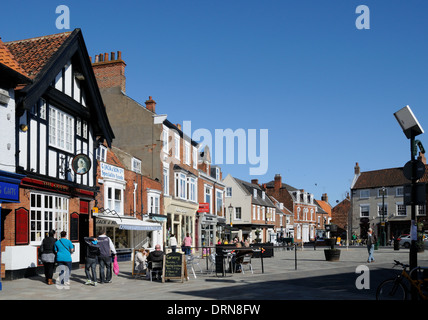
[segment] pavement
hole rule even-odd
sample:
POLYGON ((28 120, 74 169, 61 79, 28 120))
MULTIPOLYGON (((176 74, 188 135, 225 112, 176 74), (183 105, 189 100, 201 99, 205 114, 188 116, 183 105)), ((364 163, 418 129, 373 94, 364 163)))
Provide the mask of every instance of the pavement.
MULTIPOLYGON (((0 292, 0 300, 142 300, 165 301, 164 307, 176 307, 178 303, 199 302, 205 301, 209 304, 215 301, 242 301, 307 300, 375 300, 375 291, 381 281, 392 276, 396 269, 392 269, 394 259, 405 263, 409 263, 409 249, 394 250, 390 247, 382 247, 374 251, 375 263, 367 263, 367 249, 363 247, 340 247, 341 253, 340 260, 336 262, 325 261, 323 247, 318 247, 315 251, 312 246, 293 250, 275 249, 273 257, 263 259, 263 273, 260 259, 252 259, 253 273, 245 268, 245 273, 228 274, 224 277, 208 272, 205 259, 200 260, 202 272, 196 267, 196 279, 189 269, 189 279, 184 281, 172 280, 168 282, 154 281, 132 277, 131 262, 119 262, 120 271, 118 275, 113 275, 112 283, 89 286, 84 284, 86 280, 84 269, 82 268, 72 270, 69 286, 46 285, 43 275, 14 280, 2 280, 3 288, 0 292)), ((428 250, 418 254, 418 264, 428 267, 428 250)), ((56 272, 54 280, 59 276, 56 272)))

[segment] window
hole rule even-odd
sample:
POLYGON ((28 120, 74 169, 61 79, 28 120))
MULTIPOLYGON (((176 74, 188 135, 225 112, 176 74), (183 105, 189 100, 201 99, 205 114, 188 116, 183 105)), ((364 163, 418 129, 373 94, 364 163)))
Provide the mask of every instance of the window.
POLYGON ((257 220, 260 220, 260 206, 257 206, 257 220))
POLYGON ((39 114, 41 119, 46 120, 46 101, 44 99, 40 99, 40 105, 39 114))
POLYGON ((186 175, 182 173, 175 173, 175 196, 177 197, 185 200, 186 198, 186 175))
POLYGON ((235 211, 234 220, 241 220, 242 218, 242 214, 241 207, 235 207, 235 211))
POLYGON ((65 113, 55 108, 50 106, 49 111, 49 145, 62 149, 66 151, 73 152, 74 128, 74 122, 72 117, 65 113))
POLYGON ((132 170, 137 173, 141 173, 141 161, 139 159, 133 158, 132 159, 132 170))
POLYGON ((123 193, 124 185, 115 183, 105 183, 105 189, 106 194, 105 199, 106 199, 105 204, 106 208, 110 210, 114 210, 117 213, 123 215, 123 206, 124 208, 123 193))
POLYGON ((378 216, 382 216, 383 214, 383 217, 386 217, 388 212, 388 207, 386 202, 383 206, 382 202, 381 204, 378 204, 378 216), (383 213, 383 209, 384 207, 384 211, 383 213))
POLYGON ((226 190, 226 197, 232 197, 232 187, 227 187, 226 190))
POLYGON ((360 190, 360 198, 369 198, 370 194, 370 190, 360 190))
POLYGON ((96 159, 102 162, 106 162, 107 150, 108 149, 104 146, 100 145, 96 150, 96 159))
POLYGON ((165 164, 164 162, 163 173, 163 181, 164 185, 163 186, 164 195, 169 195, 169 171, 168 164, 165 164))
POLYGON ((160 191, 151 189, 149 189, 147 195, 148 193, 148 213, 151 214, 160 214, 160 191))
POLYGON ((215 169, 216 179, 218 182, 220 179, 220 168, 216 167, 215 169))
POLYGON ((396 190, 396 195, 397 197, 401 197, 404 196, 403 187, 401 186, 402 187, 397 187, 396 190))
POLYGON ((180 159, 180 136, 177 134, 175 134, 174 137, 174 153, 175 159, 176 157, 179 161, 180 159))
POLYGON ((190 167, 191 163, 191 159, 190 148, 190 143, 186 141, 185 140, 184 155, 184 160, 185 164, 189 165, 190 167))
POLYGON ((82 133, 81 128, 81 119, 77 117, 76 120, 76 135, 81 136, 82 133))
POLYGON ((388 189, 386 188, 381 188, 377 190, 377 196, 380 197, 384 196, 387 197, 388 195, 388 189))
POLYGON ((396 207, 397 216, 405 216, 407 215, 406 210, 406 206, 402 203, 398 203, 397 202, 396 207))
POLYGON ((369 217, 369 210, 370 206, 368 205, 360 205, 360 217, 369 217))
POLYGON ((216 193, 216 214, 220 216, 222 215, 223 209, 223 192, 219 190, 217 190, 216 193))
POLYGON ((254 205, 252 205, 253 219, 254 221, 256 218, 256 206, 254 205))
POLYGON ((62 231, 68 231, 69 218, 68 211, 68 198, 38 193, 31 193, 30 198, 30 242, 40 243, 48 232, 53 229, 58 234, 62 231))
POLYGON ((253 196, 256 200, 257 196, 257 189, 253 189, 253 196))
POLYGON ((204 195, 205 203, 209 203, 209 213, 212 213, 213 210, 212 209, 213 200, 212 197, 212 188, 211 186, 205 185, 204 189, 205 191, 205 197, 204 195))
POLYGON ((416 215, 423 215, 423 217, 426 213, 425 212, 425 205, 418 205, 416 211, 416 215))
POLYGON ((163 152, 168 154, 169 152, 168 140, 169 136, 169 132, 167 127, 163 126, 162 136, 162 140, 163 144, 162 149, 163 152))
POLYGON ((196 192, 197 192, 196 179, 192 177, 189 177, 188 179, 187 177, 188 195, 188 200, 195 202, 196 202, 197 197, 196 192))
POLYGON ((265 200, 265 193, 266 192, 262 191, 262 199, 265 200))
POLYGON ((192 147, 193 153, 193 168, 197 169, 198 161, 198 154, 197 149, 196 147, 192 147))

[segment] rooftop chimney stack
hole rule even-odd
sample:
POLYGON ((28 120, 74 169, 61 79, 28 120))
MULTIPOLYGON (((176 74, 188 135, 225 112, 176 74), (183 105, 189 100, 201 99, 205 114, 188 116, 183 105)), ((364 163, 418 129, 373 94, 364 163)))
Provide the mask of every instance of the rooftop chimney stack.
POLYGON ((96 55, 94 61, 92 65, 97 82, 100 89, 117 87, 121 87, 121 91, 126 92, 126 82, 125 71, 126 63, 122 60, 120 50, 117 53, 117 59, 114 52, 111 52, 109 60, 109 54, 107 53, 96 55))
POLYGON ((253 179, 252 178, 251 183, 254 184, 258 185, 258 179, 253 179))
POLYGON ((280 174, 275 174, 274 183, 274 188, 275 190, 279 190, 281 188, 282 184, 282 178, 280 174))
POLYGON ((156 103, 152 98, 152 96, 149 96, 149 99, 145 101, 146 109, 150 110, 151 112, 155 113, 155 109, 156 103))

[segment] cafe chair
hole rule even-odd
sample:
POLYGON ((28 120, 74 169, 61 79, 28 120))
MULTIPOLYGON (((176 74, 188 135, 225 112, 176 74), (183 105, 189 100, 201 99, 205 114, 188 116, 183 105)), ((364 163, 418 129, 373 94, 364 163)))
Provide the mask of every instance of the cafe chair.
POLYGON ((213 253, 209 255, 210 269, 210 270, 212 274, 215 270, 216 265, 215 260, 216 257, 214 256, 217 254, 213 253))
POLYGON ((241 264, 241 269, 243 274, 245 274, 244 270, 244 266, 250 267, 249 268, 249 269, 253 275, 253 270, 251 262, 251 256, 250 254, 246 254, 243 258, 243 260, 241 264))
POLYGON ((195 256, 192 254, 189 255, 187 255, 186 258, 187 268, 190 268, 193 274, 195 279, 197 278, 196 275, 195 270, 195 266, 197 266, 202 274, 202 269, 199 263, 200 256, 195 256))
POLYGON ((150 280, 151 282, 153 278, 153 274, 155 274, 156 278, 160 278, 162 274, 162 269, 163 265, 161 261, 157 262, 152 262, 151 264, 151 268, 148 269, 150 278, 150 280))

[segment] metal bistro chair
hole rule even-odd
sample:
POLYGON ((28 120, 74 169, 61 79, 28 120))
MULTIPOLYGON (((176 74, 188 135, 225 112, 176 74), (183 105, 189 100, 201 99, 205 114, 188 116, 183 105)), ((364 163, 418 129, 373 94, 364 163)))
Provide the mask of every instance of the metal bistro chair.
POLYGON ((252 275, 253 274, 253 270, 251 262, 251 259, 252 255, 250 254, 246 254, 243 258, 243 260, 241 264, 241 269, 243 274, 245 274, 244 270, 244 266, 248 266, 251 271, 252 275))
POLYGON ((149 269, 150 281, 152 281, 153 277, 153 273, 155 274, 157 278, 162 275, 162 269, 163 263, 160 261, 156 262, 152 262, 151 264, 151 268, 149 269))
POLYGON ((213 253, 209 255, 210 269, 210 273, 213 273, 215 270, 216 265, 215 261, 216 255, 217 254, 213 253))
POLYGON ((199 269, 202 274, 202 269, 199 263, 200 256, 195 256, 192 254, 186 256, 187 268, 190 268, 193 274, 195 279, 197 278, 196 275, 194 266, 198 266, 199 269))

